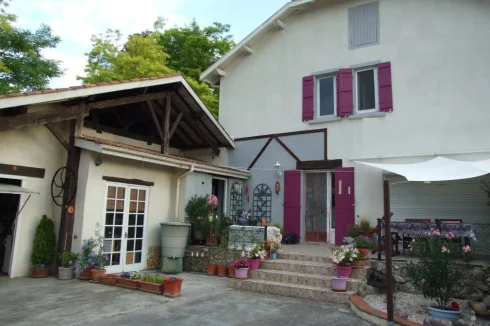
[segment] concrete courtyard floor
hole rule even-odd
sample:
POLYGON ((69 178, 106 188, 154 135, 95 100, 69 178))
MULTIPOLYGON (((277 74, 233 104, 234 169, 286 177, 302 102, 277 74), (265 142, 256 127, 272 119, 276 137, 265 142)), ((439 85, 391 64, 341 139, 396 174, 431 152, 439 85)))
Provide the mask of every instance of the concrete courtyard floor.
POLYGON ((130 325, 296 325, 371 325, 357 317, 346 305, 342 305, 268 295, 257 293, 237 291, 229 287, 229 279, 184 273, 178 276, 184 277, 182 297, 173 299, 147 293, 76 280, 60 281, 54 278, 39 279, 27 278, 10 279, 6 277, 0 277, 0 325, 115 325, 119 326, 130 325))

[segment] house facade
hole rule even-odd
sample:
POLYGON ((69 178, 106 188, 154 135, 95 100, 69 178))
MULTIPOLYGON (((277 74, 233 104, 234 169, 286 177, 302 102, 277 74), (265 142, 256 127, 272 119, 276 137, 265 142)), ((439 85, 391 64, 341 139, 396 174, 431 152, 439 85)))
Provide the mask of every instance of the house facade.
POLYGON ((486 95, 490 85, 490 67, 485 63, 490 44, 482 40, 490 40, 490 3, 485 1, 393 0, 298 0, 289 2, 200 76, 220 89, 220 123, 234 138, 236 146, 222 153, 225 166, 248 168, 252 175, 243 185, 242 210, 251 209, 258 218, 265 214, 271 222, 283 224, 286 231, 296 233, 302 240, 341 243, 348 226, 365 217, 374 222, 383 215, 383 178, 391 180, 391 200, 394 221, 412 218, 459 218, 472 223, 486 221, 490 213, 485 195, 480 189, 481 178, 443 183, 419 184, 406 183, 398 177, 355 162, 361 161, 379 163, 412 163, 425 161, 438 156, 470 161, 488 159, 490 155, 488 121, 490 117, 486 95), (281 189, 276 193, 276 183, 281 189))
POLYGON ((220 150, 234 147, 234 142, 212 116, 181 75, 74 87, 65 89, 4 96, 0 98, 0 213, 2 243, 9 242, 8 247, 0 247, 2 270, 11 277, 27 276, 31 268, 30 257, 35 229, 42 215, 47 214, 55 223, 59 253, 64 250, 80 251, 84 240, 94 236, 98 226, 104 239, 104 252, 109 256, 108 273, 158 268, 160 263, 160 223, 168 221, 185 221, 185 205, 192 196, 215 193, 221 201, 218 210, 227 211, 227 195, 224 190, 231 184, 249 177, 250 172, 221 166, 220 150))

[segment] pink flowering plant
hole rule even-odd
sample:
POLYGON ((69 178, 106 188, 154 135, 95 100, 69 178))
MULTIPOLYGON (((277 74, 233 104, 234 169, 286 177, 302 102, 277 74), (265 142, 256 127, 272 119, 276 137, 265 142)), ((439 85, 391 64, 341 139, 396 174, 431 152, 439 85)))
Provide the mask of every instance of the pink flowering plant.
POLYGON ((357 249, 346 246, 340 246, 342 247, 332 249, 332 254, 331 259, 334 264, 344 267, 353 264, 351 263, 360 257, 361 257, 360 253, 357 249))
POLYGON ((443 235, 438 229, 432 229, 425 237, 419 238, 415 241, 413 248, 413 254, 421 259, 418 261, 410 261, 407 266, 407 278, 421 291, 425 298, 429 298, 435 300, 437 304, 436 308, 441 309, 449 310, 454 308, 449 307, 450 298, 454 298, 455 294, 453 288, 461 277, 461 272, 454 262, 454 258, 458 255, 458 248, 456 243, 452 241, 455 237, 453 233, 449 232, 443 235))
POLYGON ((267 252, 265 247, 263 243, 261 242, 258 242, 254 243, 250 251, 247 252, 247 258, 254 259, 265 259, 267 256, 267 252))

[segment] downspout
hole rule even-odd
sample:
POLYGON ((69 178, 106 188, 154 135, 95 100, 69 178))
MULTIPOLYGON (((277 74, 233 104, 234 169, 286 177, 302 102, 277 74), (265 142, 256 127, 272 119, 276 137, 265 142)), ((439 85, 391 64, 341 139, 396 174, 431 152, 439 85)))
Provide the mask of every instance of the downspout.
POLYGON ((190 170, 184 173, 177 178, 176 194, 175 209, 175 219, 177 222, 179 210, 179 206, 180 188, 180 183, 181 179, 187 176, 188 174, 193 172, 194 170, 194 165, 191 165, 190 170))

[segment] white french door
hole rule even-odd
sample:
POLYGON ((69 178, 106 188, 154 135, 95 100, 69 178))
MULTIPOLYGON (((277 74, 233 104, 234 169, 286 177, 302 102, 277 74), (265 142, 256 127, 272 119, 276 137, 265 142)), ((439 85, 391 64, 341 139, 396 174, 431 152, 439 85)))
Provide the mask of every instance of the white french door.
POLYGON ((112 183, 108 183, 106 193, 105 217, 104 230, 104 253, 108 255, 109 261, 106 267, 108 273, 116 273, 124 271, 134 271, 144 269, 146 233, 148 198, 149 189, 146 187, 112 183))

